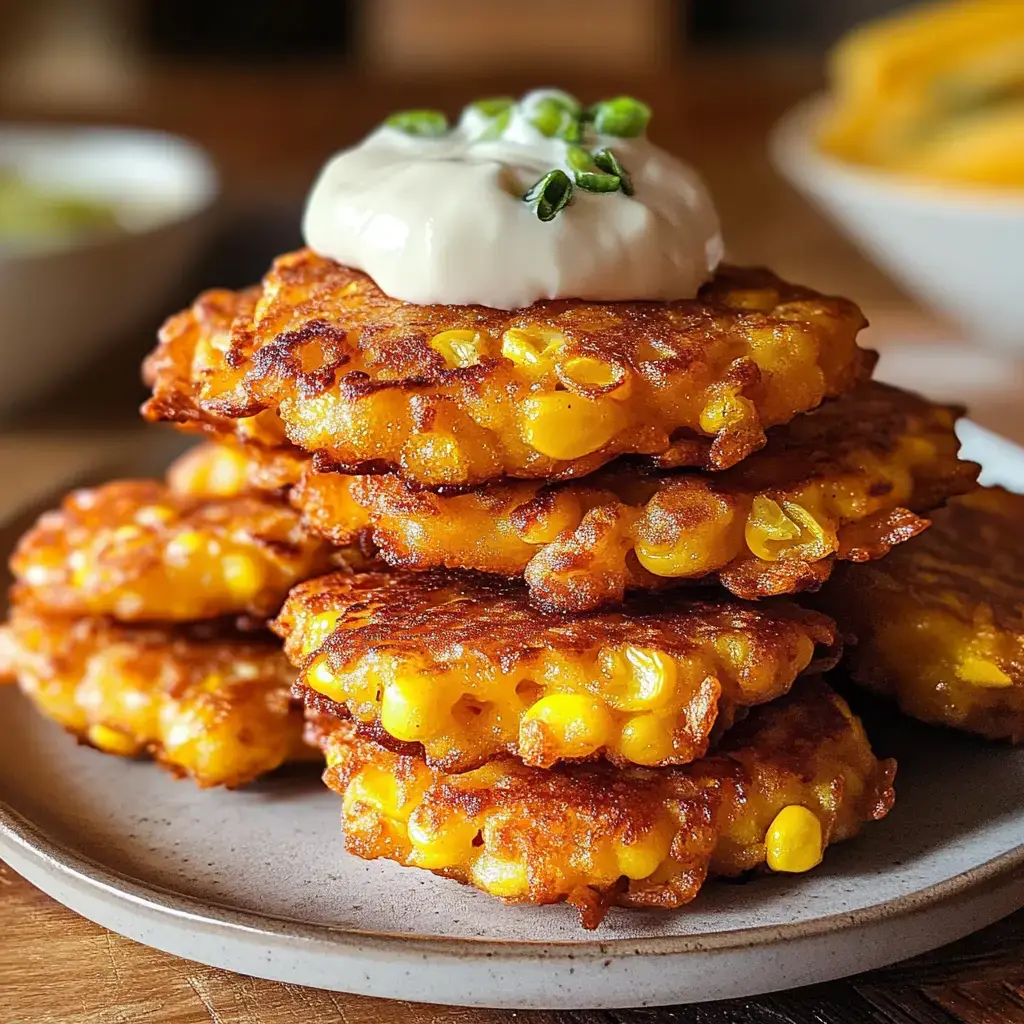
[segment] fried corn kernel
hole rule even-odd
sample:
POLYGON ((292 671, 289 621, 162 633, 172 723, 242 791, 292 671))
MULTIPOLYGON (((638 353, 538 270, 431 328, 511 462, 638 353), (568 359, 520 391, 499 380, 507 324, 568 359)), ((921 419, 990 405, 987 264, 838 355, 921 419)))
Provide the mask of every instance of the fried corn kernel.
POLYGON ((620 401, 627 399, 632 393, 632 373, 621 365, 590 356, 577 356, 565 360, 557 364, 556 371, 560 379, 567 385, 588 394, 607 394, 620 401))
POLYGON ((418 741, 431 738, 447 725, 450 709, 438 700, 439 694, 436 688, 423 686, 415 676, 404 678, 400 675, 390 677, 383 686, 380 709, 380 724, 389 734, 402 741, 418 741))
POLYGON ((868 376, 874 359, 855 344, 864 319, 853 303, 787 284, 765 271, 722 268, 694 300, 666 303, 542 302, 514 311, 455 305, 416 306, 385 296, 365 274, 303 250, 278 258, 258 288, 238 295, 214 291, 166 323, 144 373, 154 393, 143 409, 146 416, 280 450, 289 441, 347 473, 395 471, 412 484, 429 488, 474 486, 498 478, 556 479, 582 476, 621 454, 672 455, 676 463, 723 470, 763 445, 764 431, 843 393, 868 376), (427 460, 418 436, 438 433, 458 443, 447 448, 434 438, 427 460))
POLYGON ((243 634, 212 622, 205 627, 119 626, 106 619, 48 616, 16 603, 5 628, 8 668, 38 710, 84 741, 106 753, 129 757, 146 753, 175 775, 191 777, 199 786, 240 786, 292 759, 306 759, 315 753, 302 742, 302 712, 289 698, 294 673, 273 637, 267 633, 243 634))
POLYGON ((935 514, 932 528, 879 563, 846 567, 813 600, 837 618, 843 631, 857 638, 847 660, 854 680, 895 700, 906 713, 930 723, 950 726, 996 739, 1024 740, 1024 497, 998 488, 980 488, 954 500, 935 514))
POLYGON ((430 347, 440 354, 449 368, 463 368, 476 365, 492 352, 493 340, 485 333, 473 330, 447 330, 434 335, 430 341, 430 347))
POLYGON ((565 342, 565 337, 559 332, 536 327, 527 328, 511 328, 502 335, 501 354, 520 367, 536 373, 548 372, 553 369, 555 358, 565 342))
POLYGON ((473 845, 478 833, 478 828, 471 820, 454 817, 439 830, 433 828, 416 814, 411 814, 408 823, 408 839, 411 844, 410 861, 416 866, 431 870, 437 870, 455 866, 471 856, 473 845))
MULTIPOLYGON (((772 432, 767 446, 733 468, 716 474, 652 470, 622 461, 578 481, 545 484, 525 481, 503 482, 465 493, 441 494, 411 488, 395 475, 352 476, 308 473, 291 497, 307 523, 320 532, 332 509, 357 507, 382 558, 394 566, 416 569, 458 568, 525 578, 535 600, 555 610, 581 611, 621 601, 627 589, 657 589, 671 582, 716 578, 736 596, 749 599, 813 589, 828 578, 836 561, 881 558, 892 546, 927 528, 926 512, 973 485, 978 467, 957 460, 956 411, 882 384, 870 383, 772 432)), ((344 530, 328 537, 338 543, 357 529, 359 514, 343 511, 344 530)))
POLYGON ((387 858, 475 886, 507 902, 545 904, 569 899, 581 909, 585 927, 596 927, 610 904, 671 909, 692 901, 707 877, 739 875, 768 863, 774 870, 807 870, 820 860, 824 846, 855 836, 865 822, 882 818, 892 806, 895 763, 875 759, 861 725, 841 699, 818 680, 802 681, 789 696, 755 709, 748 719, 727 733, 717 753, 687 765, 657 770, 590 764, 571 765, 555 772, 529 767, 507 757, 465 774, 447 774, 412 754, 392 752, 360 734, 352 723, 321 713, 312 723, 329 763, 324 782, 342 797, 346 850, 366 859, 387 858), (415 795, 399 816, 380 810, 374 794, 366 795, 365 773, 388 777, 415 795))
POLYGON ((36 605, 50 612, 77 615, 110 615, 122 621, 188 621, 242 613, 265 617, 276 612, 291 585, 340 564, 329 545, 303 529, 299 514, 280 501, 253 496, 217 499, 181 495, 154 481, 122 481, 70 494, 59 510, 45 513, 20 541, 10 561, 18 586, 36 605))
POLYGON ((98 723, 89 727, 84 738, 93 746, 105 752, 120 756, 131 757, 135 756, 144 750, 145 744, 134 737, 119 730, 98 723))
POLYGON ((177 459, 168 470, 167 477, 168 486, 177 493, 212 498, 231 498, 247 493, 253 488, 250 477, 252 461, 240 448, 225 444, 206 444, 196 446, 177 459))
POLYGON ((532 765, 550 767, 559 761, 602 756, 617 763, 679 764, 704 755, 715 726, 731 720, 736 709, 772 700, 786 692, 802 671, 832 663, 835 634, 830 620, 782 601, 763 608, 725 600, 632 600, 623 608, 584 616, 554 615, 537 610, 520 584, 445 574, 393 572, 329 575, 294 587, 273 629, 285 638, 286 652, 298 669, 308 707, 350 716, 401 741, 420 743, 430 765, 459 772, 510 752, 532 765), (736 633, 746 638, 743 646, 723 642, 736 633))
POLYGON ((550 746, 558 750, 562 758, 575 758, 586 757, 604 748, 609 741, 613 726, 611 714, 600 701, 585 694, 571 693, 552 693, 543 697, 526 710, 520 722, 520 748, 530 743, 546 748, 550 746), (529 741, 523 741, 524 734, 536 737, 529 741))
POLYGON ((599 661, 602 672, 609 678, 610 686, 607 700, 619 710, 640 711, 663 707, 671 701, 674 694, 679 673, 676 660, 661 651, 641 648, 628 644, 619 647, 603 648, 599 655, 599 661))
POLYGON ((619 406, 606 399, 588 399, 570 392, 557 392, 528 398, 523 403, 523 436, 526 442, 542 454, 561 460, 570 460, 583 457, 606 445, 618 431, 622 417, 619 406))
POLYGON ((821 823, 816 813, 801 805, 790 805, 783 808, 772 821, 765 840, 767 866, 774 872, 803 873, 815 867, 823 860, 824 848, 824 837, 821 823))

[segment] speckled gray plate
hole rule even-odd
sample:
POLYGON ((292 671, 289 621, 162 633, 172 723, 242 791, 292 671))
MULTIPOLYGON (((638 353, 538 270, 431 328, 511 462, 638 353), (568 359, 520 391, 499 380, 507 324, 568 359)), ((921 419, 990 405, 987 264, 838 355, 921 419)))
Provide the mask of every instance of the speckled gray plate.
MULTIPOLYGON (((365 863, 342 852, 338 801, 317 782, 316 771, 289 770, 241 792, 199 791, 143 762, 127 763, 72 744, 55 726, 36 717, 13 688, 0 689, 0 856, 32 882, 82 915, 149 945, 201 962, 272 979, 371 995, 456 1004, 519 1007, 617 1007, 723 998, 818 982, 892 962, 953 940, 1024 906, 1024 750, 984 743, 885 717, 874 734, 877 745, 900 759, 897 806, 888 819, 867 829, 861 838, 830 850, 821 869, 804 876, 761 877, 743 885, 711 884, 694 904, 679 913, 612 911, 597 934, 581 932, 570 907, 508 908, 471 889, 388 863, 365 863)), ((1024 451, 967 424, 968 453, 986 464, 989 478, 1024 490, 1024 451)))

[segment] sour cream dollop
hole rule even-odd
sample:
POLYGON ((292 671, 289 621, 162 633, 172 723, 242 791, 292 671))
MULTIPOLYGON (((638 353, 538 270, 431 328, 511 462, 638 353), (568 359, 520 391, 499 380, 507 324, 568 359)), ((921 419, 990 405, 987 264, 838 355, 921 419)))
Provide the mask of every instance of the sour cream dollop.
POLYGON ((478 304, 505 309, 525 307, 540 299, 575 298, 590 301, 691 299, 721 261, 723 248, 718 217, 706 187, 693 169, 640 135, 629 138, 597 134, 590 128, 580 142, 590 152, 609 148, 629 174, 634 192, 594 193, 575 187, 570 203, 552 219, 543 222, 522 195, 553 168, 573 176, 565 140, 544 135, 530 120, 529 113, 545 97, 566 95, 551 91, 529 93, 510 112, 499 138, 484 138, 494 122, 469 106, 457 125, 442 134, 425 137, 383 125, 354 147, 336 154, 324 167, 308 199, 303 222, 305 243, 317 253, 368 273, 386 294, 416 304, 478 304))

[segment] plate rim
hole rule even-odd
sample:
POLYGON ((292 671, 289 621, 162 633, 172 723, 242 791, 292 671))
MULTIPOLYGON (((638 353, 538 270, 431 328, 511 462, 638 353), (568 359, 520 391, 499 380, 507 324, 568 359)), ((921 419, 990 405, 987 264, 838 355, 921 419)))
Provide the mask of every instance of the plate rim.
MULTIPOLYGON (((994 887, 1020 873, 1024 882, 1024 842, 986 861, 916 891, 864 907, 794 922, 682 935, 548 940, 495 939, 484 937, 428 936, 403 932, 380 933, 364 929, 310 923, 229 907, 149 883, 112 869, 48 836, 46 831, 0 799, 0 854, 13 846, 42 867, 56 871, 72 883, 119 902, 136 905, 158 915, 186 920, 209 929, 224 929, 286 940, 313 941, 364 953, 373 950, 394 953, 399 945, 403 954, 424 954, 445 959, 492 958, 523 960, 586 960, 678 956, 741 951, 828 935, 840 935, 920 913, 938 905, 994 887)), ((1024 884, 1019 905, 1024 907, 1024 884)))

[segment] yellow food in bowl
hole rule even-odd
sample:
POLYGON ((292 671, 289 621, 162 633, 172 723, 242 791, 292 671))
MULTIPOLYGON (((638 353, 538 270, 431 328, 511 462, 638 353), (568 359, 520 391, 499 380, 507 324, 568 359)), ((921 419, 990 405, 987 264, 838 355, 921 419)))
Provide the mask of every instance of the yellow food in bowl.
POLYGON ((856 29, 840 41, 829 59, 834 105, 819 137, 823 150, 842 159, 941 182, 1001 187, 1024 187, 1024 5, 1014 0, 960 0, 923 5, 856 29))

